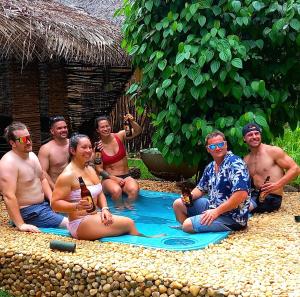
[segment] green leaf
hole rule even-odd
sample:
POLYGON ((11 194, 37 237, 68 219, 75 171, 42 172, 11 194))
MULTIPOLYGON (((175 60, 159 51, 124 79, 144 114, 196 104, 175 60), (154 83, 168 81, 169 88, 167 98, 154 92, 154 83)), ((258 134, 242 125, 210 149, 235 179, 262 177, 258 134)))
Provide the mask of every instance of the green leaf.
POLYGON ((220 7, 216 5, 212 7, 212 10, 215 16, 219 15, 219 13, 220 15, 222 11, 220 7))
POLYGON ((171 133, 166 137, 165 142, 168 146, 169 145, 173 142, 174 138, 174 133, 171 133))
POLYGON ((256 92, 258 92, 259 88, 259 81, 253 81, 251 84, 251 88, 256 92))
POLYGON ((161 51, 157 51, 156 54, 156 59, 158 59, 158 60, 164 56, 164 53, 161 51))
POLYGON ((185 58, 185 53, 179 53, 178 55, 177 53, 175 64, 177 65, 181 63, 185 58))
POLYGON ((269 127, 267 122, 265 118, 266 117, 264 117, 260 115, 255 115, 254 118, 255 122, 260 125, 264 128, 268 128, 269 127))
POLYGON ((153 1, 152 0, 148 0, 147 2, 146 0, 145 6, 148 11, 151 12, 151 11, 153 7, 153 1))
POLYGON ((199 73, 194 81, 194 85, 196 86, 200 85, 203 80, 203 76, 200 74, 199 73))
POLYGON ((139 85, 135 83, 131 85, 127 91, 127 94, 132 94, 133 93, 138 89, 139 85))
POLYGON ((162 72, 164 70, 167 64, 167 60, 165 59, 163 60, 162 60, 158 63, 158 67, 162 72))
POLYGON ((241 2, 239 1, 232 1, 232 3, 231 4, 235 12, 238 12, 241 8, 241 2))
POLYGON ((184 89, 186 81, 187 80, 183 77, 181 77, 178 82, 178 92, 180 92, 184 89))
POLYGON ((224 70, 223 69, 220 73, 219 78, 220 76, 220 79, 222 82, 225 81, 227 74, 228 73, 224 70))
POLYGON ((190 91, 190 92, 194 99, 195 97, 196 101, 199 97, 199 93, 198 88, 194 87, 192 87, 190 91))
POLYGON ((222 61, 227 62, 230 60, 230 54, 229 56, 227 51, 222 51, 219 53, 219 57, 222 61))
POLYGON ((202 15, 201 14, 198 18, 198 22, 201 27, 203 27, 205 25, 206 21, 206 17, 202 15))
POLYGON ((297 19, 293 18, 290 22, 290 26, 295 30, 298 32, 299 32, 300 28, 300 21, 297 19))
POLYGON ((243 91, 242 87, 241 87, 237 85, 236 85, 232 87, 232 94, 235 98, 239 100, 241 97, 243 93, 243 91))
MULTIPOLYGON (((167 66, 163 71, 162 73, 162 77, 165 79, 169 78, 173 72, 173 68, 169 66, 167 66)), ((162 60, 161 62, 163 62, 162 60)))
POLYGON ((197 3, 193 3, 195 4, 190 5, 190 11, 192 15, 196 15, 195 14, 197 11, 199 4, 197 3))
POLYGON ((139 47, 139 45, 134 45, 128 53, 129 55, 133 55, 138 51, 139 47))
POLYGON ((259 11, 264 7, 264 3, 263 3, 259 1, 254 1, 252 4, 253 8, 257 11, 259 11))
POLYGON ((167 79, 165 80, 164 80, 162 84, 162 88, 164 88, 164 89, 171 85, 172 82, 171 79, 167 79))
POLYGON ((220 66, 220 62, 218 60, 215 60, 210 64, 210 68, 213 74, 214 74, 219 70, 220 66))
POLYGON ((242 69, 243 68, 243 64, 241 59, 239 58, 234 58, 231 62, 231 63, 234 67, 242 69))

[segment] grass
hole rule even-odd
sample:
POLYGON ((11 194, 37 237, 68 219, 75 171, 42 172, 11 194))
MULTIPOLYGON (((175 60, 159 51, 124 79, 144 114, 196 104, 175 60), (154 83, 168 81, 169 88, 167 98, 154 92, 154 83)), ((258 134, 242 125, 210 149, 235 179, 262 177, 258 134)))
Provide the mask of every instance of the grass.
POLYGON ((136 167, 140 169, 141 171, 141 179, 153 179, 154 177, 148 170, 147 168, 141 159, 136 159, 130 158, 132 159, 128 159, 129 168, 130 167, 136 167))
POLYGON ((13 296, 6 292, 2 290, 0 290, 0 297, 13 297, 13 296))
MULTIPOLYGON (((291 157, 292 157, 297 164, 300 165, 300 126, 298 126, 298 128, 294 131, 293 131, 288 127, 286 127, 284 133, 283 137, 276 138, 273 142, 273 144, 280 147, 291 157)), ((297 176, 299 177, 290 183, 299 186, 300 184, 300 176, 297 176)))

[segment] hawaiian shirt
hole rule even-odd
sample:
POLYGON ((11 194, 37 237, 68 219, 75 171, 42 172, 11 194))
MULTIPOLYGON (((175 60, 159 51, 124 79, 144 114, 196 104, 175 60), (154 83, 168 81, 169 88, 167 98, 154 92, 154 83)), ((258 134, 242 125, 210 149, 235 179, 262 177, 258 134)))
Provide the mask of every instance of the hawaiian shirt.
POLYGON ((250 188, 251 186, 249 172, 247 166, 241 158, 235 155, 229 150, 224 159, 220 165, 218 173, 215 170, 215 161, 209 163, 205 169, 201 178, 197 186, 202 192, 207 192, 210 205, 210 208, 216 208, 230 198, 233 193, 237 191, 247 191, 248 195, 247 199, 236 208, 221 215, 228 215, 239 224, 244 226, 247 224, 250 201, 250 188))

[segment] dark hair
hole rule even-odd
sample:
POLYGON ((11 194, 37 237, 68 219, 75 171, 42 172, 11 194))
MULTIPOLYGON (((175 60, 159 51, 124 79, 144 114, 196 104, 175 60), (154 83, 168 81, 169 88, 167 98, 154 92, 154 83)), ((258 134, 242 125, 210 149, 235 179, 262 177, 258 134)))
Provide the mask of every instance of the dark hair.
POLYGON ((226 140, 224 133, 221 132, 217 130, 213 132, 208 134, 205 139, 205 145, 207 145, 209 139, 219 136, 221 136, 225 142, 226 140))
POLYGON ((76 150, 77 147, 80 139, 85 138, 91 139, 87 136, 88 135, 77 133, 73 133, 70 138, 69 141, 69 150, 70 160, 73 156, 71 152, 71 149, 76 150))
POLYGON ((55 123, 60 121, 64 121, 66 122, 64 117, 60 115, 55 115, 57 116, 51 116, 49 119, 49 127, 52 128, 55 123))
POLYGON ((5 128, 4 132, 4 136, 8 143, 11 140, 15 141, 16 137, 13 131, 22 130, 28 129, 26 125, 21 122, 15 121, 10 124, 10 125, 5 128))
POLYGON ((104 116, 99 116, 95 119, 94 124, 95 129, 98 129, 98 122, 101 121, 106 120, 110 125, 110 121, 108 117, 104 116))

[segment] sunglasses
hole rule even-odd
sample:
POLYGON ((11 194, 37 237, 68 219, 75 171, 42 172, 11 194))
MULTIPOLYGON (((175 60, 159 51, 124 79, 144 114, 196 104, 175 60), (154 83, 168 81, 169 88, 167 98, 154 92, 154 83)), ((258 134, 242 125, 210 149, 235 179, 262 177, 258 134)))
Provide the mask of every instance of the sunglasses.
POLYGON ((222 141, 224 142, 220 142, 215 144, 211 144, 207 146, 209 149, 213 151, 214 150, 217 148, 223 148, 225 146, 226 142, 227 141, 222 141))
POLYGON ((22 144, 27 143, 29 140, 31 143, 31 136, 29 135, 21 137, 18 138, 15 138, 15 141, 17 141, 22 144))

